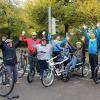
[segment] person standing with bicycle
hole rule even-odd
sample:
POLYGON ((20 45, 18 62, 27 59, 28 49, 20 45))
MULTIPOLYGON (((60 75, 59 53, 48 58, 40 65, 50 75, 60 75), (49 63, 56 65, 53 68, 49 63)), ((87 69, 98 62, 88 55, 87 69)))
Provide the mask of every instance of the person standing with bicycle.
POLYGON ((17 62, 16 49, 19 45, 20 43, 21 37, 17 42, 13 44, 13 41, 11 39, 7 39, 7 40, 1 42, 0 47, 2 49, 3 57, 3 62, 6 68, 7 68, 8 74, 9 75, 11 75, 12 71, 13 73, 14 83, 18 82, 17 81, 17 67, 16 66, 17 62))
POLYGON ((33 41, 33 48, 36 48, 37 50, 37 58, 39 63, 40 71, 39 69, 40 75, 41 76, 42 76, 44 71, 44 70, 48 69, 48 65, 47 60, 49 60, 52 54, 53 48, 52 43, 47 43, 47 39, 46 38, 42 38, 41 43, 41 44, 36 45, 36 43, 35 45, 33 41))
MULTIPOLYGON (((42 74, 43 76, 44 71, 48 69, 48 65, 47 61, 51 58, 53 52, 54 44, 53 40, 50 39, 52 39, 52 35, 48 34, 48 41, 47 40, 46 38, 42 38, 41 43, 41 44, 36 45, 36 43, 35 45, 33 41, 33 48, 37 48, 37 58, 39 63, 40 69, 40 74, 42 78, 42 74), (48 42, 49 41, 49 44, 48 42)), ((63 41, 64 44, 66 41, 66 37, 63 41)))
MULTIPOLYGON (((22 37, 22 42, 23 42, 27 43, 28 51, 28 59, 30 67, 30 72, 32 72, 32 69, 34 65, 35 59, 36 61, 36 56, 37 52, 36 48, 32 47, 32 43, 34 42, 36 44, 40 44, 41 43, 41 39, 36 39, 37 33, 36 32, 32 32, 31 35, 31 37, 27 38, 25 36, 25 32, 23 30, 22 34, 21 39, 22 37)), ((39 70, 40 69, 36 67, 38 73, 39 70)))

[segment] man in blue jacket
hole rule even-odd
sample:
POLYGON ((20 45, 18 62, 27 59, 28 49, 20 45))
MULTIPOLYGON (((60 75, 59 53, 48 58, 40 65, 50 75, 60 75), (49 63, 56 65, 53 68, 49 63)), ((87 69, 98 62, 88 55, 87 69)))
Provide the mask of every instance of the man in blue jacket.
POLYGON ((16 49, 19 45, 20 43, 20 41, 18 41, 14 44, 13 44, 11 39, 7 39, 6 41, 2 41, 0 45, 0 47, 2 50, 3 56, 3 60, 4 64, 8 71, 9 76, 12 71, 13 73, 14 81, 16 84, 17 80, 17 69, 16 64, 17 62, 16 49))
POLYGON ((86 25, 83 25, 84 30, 84 34, 86 41, 88 44, 88 48, 89 58, 89 62, 91 66, 91 71, 92 77, 91 78, 95 77, 94 76, 94 70, 95 68, 98 64, 98 43, 100 40, 100 30, 99 25, 97 25, 96 32, 91 32, 90 34, 86 25))

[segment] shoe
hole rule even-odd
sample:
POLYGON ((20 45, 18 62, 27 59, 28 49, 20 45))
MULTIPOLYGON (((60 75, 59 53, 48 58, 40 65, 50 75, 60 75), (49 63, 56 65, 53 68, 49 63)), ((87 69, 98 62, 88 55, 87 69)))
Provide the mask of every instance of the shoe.
POLYGON ((6 84, 6 87, 10 87, 10 84, 6 84))
POLYGON ((14 83, 19 84, 22 83, 18 80, 18 81, 14 83))
POLYGON ((64 78, 63 79, 64 82, 68 82, 69 80, 69 76, 68 76, 64 78))
POLYGON ((39 77, 41 81, 42 77, 42 76, 39 77))
POLYGON ((62 79, 63 77, 63 81, 66 82, 69 80, 69 75, 66 76, 66 73, 64 73, 62 79))

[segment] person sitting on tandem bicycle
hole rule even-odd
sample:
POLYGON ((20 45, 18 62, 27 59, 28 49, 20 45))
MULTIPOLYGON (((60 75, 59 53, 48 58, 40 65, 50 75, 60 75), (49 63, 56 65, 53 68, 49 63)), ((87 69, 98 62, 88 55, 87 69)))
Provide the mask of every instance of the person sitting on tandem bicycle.
POLYGON ((83 63, 83 59, 82 46, 81 42, 76 42, 76 48, 72 48, 74 47, 69 44, 71 43, 66 42, 65 46, 64 47, 64 48, 61 47, 57 45, 58 48, 63 51, 63 55, 64 53, 63 59, 61 56, 60 61, 65 59, 66 56, 68 59, 65 65, 66 67, 65 66, 65 70, 64 74, 63 79, 67 81, 69 80, 69 70, 71 70, 73 72, 76 67, 81 67, 82 70, 81 71, 82 76, 87 76, 88 74, 89 66, 88 65, 83 63), (72 52, 74 52, 72 56, 69 54, 72 52), (84 69, 88 69, 85 71, 84 73, 84 69))

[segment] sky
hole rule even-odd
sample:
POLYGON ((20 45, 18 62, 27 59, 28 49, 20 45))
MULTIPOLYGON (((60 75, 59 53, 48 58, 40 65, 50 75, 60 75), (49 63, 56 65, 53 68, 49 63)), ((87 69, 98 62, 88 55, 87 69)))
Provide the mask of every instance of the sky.
MULTIPOLYGON (((25 1, 26 0, 15 0, 17 5, 20 7, 22 7, 25 1)), ((12 0, 12 1, 13 1, 14 0, 12 0)))

